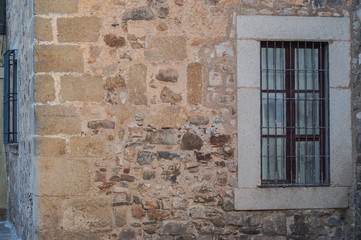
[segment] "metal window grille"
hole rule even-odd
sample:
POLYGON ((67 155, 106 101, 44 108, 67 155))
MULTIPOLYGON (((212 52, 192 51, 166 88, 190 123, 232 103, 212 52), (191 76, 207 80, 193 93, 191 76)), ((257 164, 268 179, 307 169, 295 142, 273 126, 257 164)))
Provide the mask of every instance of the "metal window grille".
POLYGON ((309 42, 261 41, 261 48, 261 157, 261 174, 262 186, 273 186, 277 187, 292 186, 326 186, 330 184, 329 171, 329 120, 328 43, 320 42, 309 42))
POLYGON ((18 126, 17 124, 18 120, 17 85, 17 50, 7 50, 4 56, 4 143, 18 143, 18 126))

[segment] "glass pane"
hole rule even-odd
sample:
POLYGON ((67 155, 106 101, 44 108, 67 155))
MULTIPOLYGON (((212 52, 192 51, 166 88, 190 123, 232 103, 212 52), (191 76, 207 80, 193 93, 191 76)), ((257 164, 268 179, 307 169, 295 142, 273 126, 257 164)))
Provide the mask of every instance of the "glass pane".
POLYGON ((296 109, 296 135, 318 135, 319 133, 319 94, 315 93, 297 93, 295 101, 296 109))
POLYGON ((285 94, 281 93, 262 93, 262 135, 286 135, 286 113, 285 109, 286 103, 285 94))
POLYGON ((263 137, 262 140, 262 180, 281 180, 285 179, 286 175, 286 165, 285 161, 286 157, 286 147, 285 138, 271 138, 263 137))
POLYGON ((318 141, 297 141, 296 144, 296 183, 301 184, 315 184, 320 183, 320 145, 318 141))
POLYGON ((318 90, 319 86, 318 79, 319 79, 318 70, 318 49, 302 48, 296 48, 295 51, 295 90, 318 90))
POLYGON ((285 88, 285 83, 284 85, 285 77, 285 50, 280 48, 261 48, 262 60, 262 90, 281 90, 285 88))

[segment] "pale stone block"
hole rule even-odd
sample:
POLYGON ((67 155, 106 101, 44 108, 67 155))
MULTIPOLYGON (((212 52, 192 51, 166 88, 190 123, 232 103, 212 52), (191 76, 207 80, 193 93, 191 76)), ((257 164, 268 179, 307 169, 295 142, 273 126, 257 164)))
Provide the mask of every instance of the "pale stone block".
POLYGON ((102 156, 103 152, 104 144, 99 138, 88 136, 90 137, 71 137, 70 140, 70 155, 77 158, 90 157, 98 157, 102 156))
POLYGON ((199 63, 193 63, 188 65, 187 70, 187 99, 188 103, 194 105, 202 102, 202 85, 203 81, 202 74, 202 65, 199 63))
POLYGON ((38 160, 38 183, 39 195, 42 196, 46 195, 59 196, 80 195, 88 191, 89 189, 90 176, 87 162, 72 159, 52 158, 42 158, 38 160))
POLYGON ((98 40, 100 33, 101 24, 101 20, 96 17, 74 17, 72 18, 58 18, 57 22, 58 38, 59 42, 94 42, 98 40))
POLYGON ((66 154, 66 143, 64 139, 59 138, 41 137, 37 137, 36 140, 36 151, 37 155, 45 157, 60 157, 66 154))
POLYGON ((350 64, 351 59, 350 52, 350 42, 341 42, 333 41, 329 46, 329 75, 330 87, 349 87, 350 81, 350 73, 351 69, 350 64))
POLYGON ((78 76, 66 75, 62 77, 60 83, 61 83, 60 96, 61 100, 66 101, 90 101, 99 102, 104 99, 104 93, 102 77, 100 76, 96 76, 85 74, 86 75, 78 76))
POLYGON ((43 103, 45 103, 49 101, 54 101, 56 97, 55 95, 55 91, 54 80, 51 75, 37 75, 35 78, 35 96, 36 102, 43 103))
POLYGON ((51 19, 47 18, 35 17, 35 38, 40 41, 52 41, 53 39, 53 31, 51 23, 51 19))
POLYGON ((237 40, 237 73, 238 71, 237 80, 237 87, 260 87, 260 42, 253 40, 237 40))
POLYGON ((74 13, 78 11, 78 8, 79 0, 36 0, 36 14, 40 14, 59 13, 64 13, 62 14, 69 13, 74 13))
POLYGON ((234 189, 235 197, 235 210, 270 210, 293 209, 303 209, 332 208, 346 208, 349 206, 348 197, 350 189, 345 187, 318 187, 302 188, 296 187, 298 188, 238 188, 234 189))
POLYGON ((128 75, 128 80, 129 98, 130 102, 131 102, 136 105, 147 105, 147 98, 145 94, 147 88, 146 84, 147 72, 147 66, 143 64, 135 64, 130 67, 128 75))
POLYGON ((307 17, 285 16, 243 16, 237 16, 237 30, 238 38, 248 39, 246 38, 266 39, 289 40, 346 40, 346 41, 350 40, 350 27, 349 18, 329 17, 307 17))
POLYGON ((184 60, 187 56, 186 45, 186 37, 182 36, 163 37, 153 36, 147 36, 145 44, 145 52, 144 52, 146 60, 151 61, 165 61, 169 60, 176 61, 180 61, 184 60))
POLYGON ((39 45, 35 47, 35 72, 83 72, 84 65, 83 60, 83 56, 82 52, 78 46, 66 45, 39 45))
POLYGON ((331 185, 340 186, 351 186, 352 184, 353 169, 352 164, 353 161, 352 156, 352 145, 351 112, 351 93, 350 89, 330 89, 330 158, 331 162, 330 167, 331 181, 331 185))
POLYGON ((150 112, 150 121, 152 124, 152 126, 154 126, 166 128, 178 128, 184 125, 188 118, 186 110, 178 106, 159 106, 155 109, 151 109, 150 112))
POLYGON ((259 90, 250 88, 240 88, 238 91, 238 185, 241 187, 255 187, 260 181, 260 106, 259 90))
POLYGON ((58 198, 50 197, 37 197, 38 211, 37 215, 38 219, 38 225, 39 229, 53 229, 58 227, 60 223, 61 215, 61 202, 58 198))

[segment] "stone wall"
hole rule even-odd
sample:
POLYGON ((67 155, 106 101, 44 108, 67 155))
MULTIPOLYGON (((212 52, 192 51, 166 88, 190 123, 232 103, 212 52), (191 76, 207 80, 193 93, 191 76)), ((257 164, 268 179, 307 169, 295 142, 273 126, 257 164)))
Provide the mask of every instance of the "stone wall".
POLYGON ((18 114, 19 122, 18 124, 19 140, 18 144, 7 144, 5 147, 7 162, 9 198, 9 220, 15 224, 18 236, 24 239, 34 239, 36 227, 34 212, 36 212, 34 207, 34 199, 36 184, 35 180, 34 157, 34 143, 33 139, 34 131, 34 60, 34 15, 33 8, 34 4, 32 0, 13 0, 7 2, 7 49, 18 49, 18 101, 19 105, 18 114))
POLYGON ((35 15, 35 74, 36 151, 38 175, 38 233, 40 239, 300 239, 354 239, 352 209, 272 211, 234 211, 233 188, 237 186, 236 125, 236 16, 242 14, 313 16, 353 16, 351 1, 295 0, 284 1, 232 0, 102 0, 36 0, 35 15))

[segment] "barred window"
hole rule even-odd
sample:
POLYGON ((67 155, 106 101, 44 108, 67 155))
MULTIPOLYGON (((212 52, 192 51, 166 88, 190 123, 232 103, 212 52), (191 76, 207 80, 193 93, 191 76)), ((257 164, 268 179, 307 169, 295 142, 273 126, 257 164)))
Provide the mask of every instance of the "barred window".
POLYGON ((4 56, 4 143, 18 143, 18 127, 17 123, 18 119, 18 114, 17 91, 17 50, 7 50, 4 56))
POLYGON ((329 185, 330 181, 329 176, 329 114, 328 69, 328 44, 323 42, 310 42, 262 41, 261 46, 261 173, 262 186, 314 186, 329 185))

